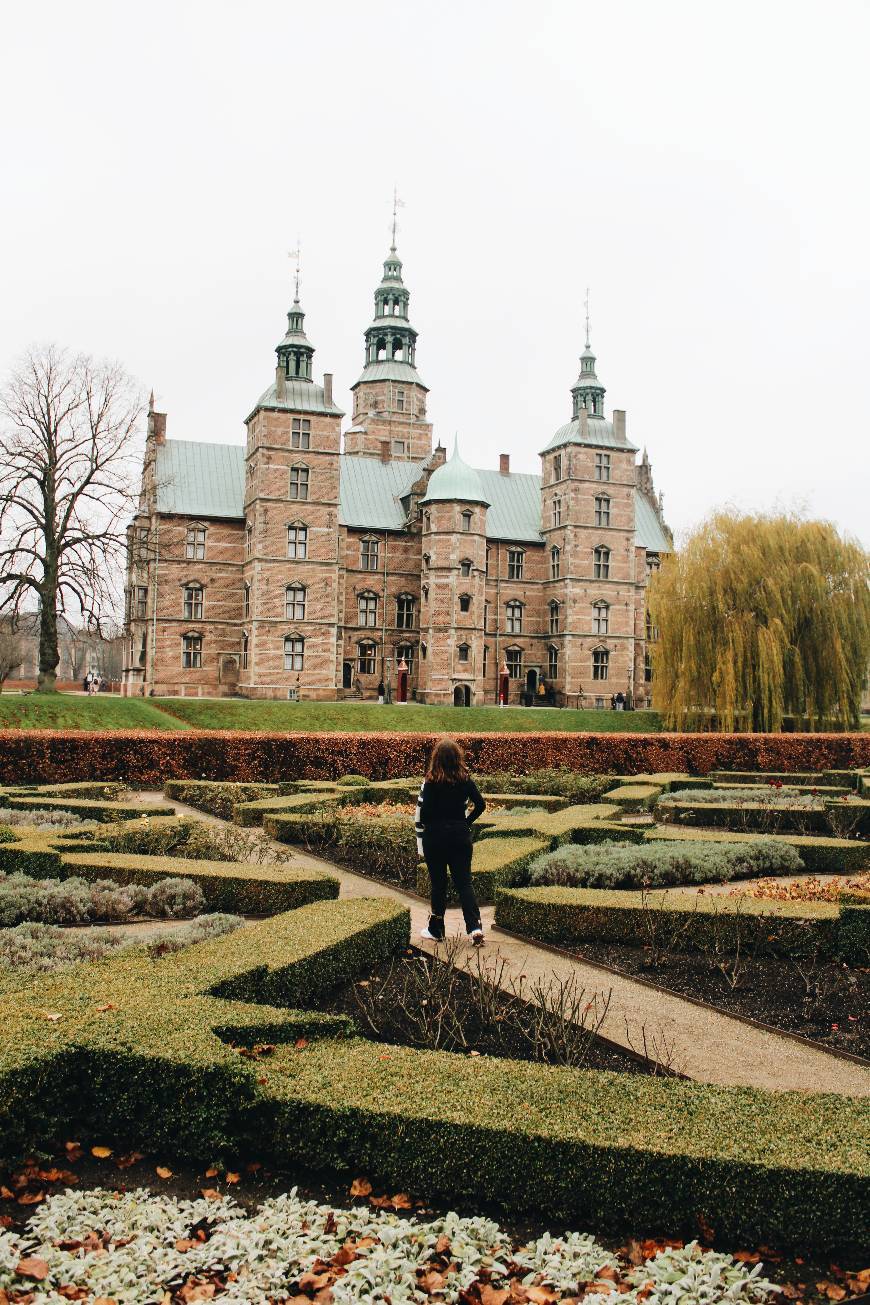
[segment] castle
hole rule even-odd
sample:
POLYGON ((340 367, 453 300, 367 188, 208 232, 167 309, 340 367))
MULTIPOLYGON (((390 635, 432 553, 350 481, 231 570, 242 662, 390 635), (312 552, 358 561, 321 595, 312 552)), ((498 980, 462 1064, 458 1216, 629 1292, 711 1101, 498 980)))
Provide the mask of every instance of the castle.
POLYGON ((588 338, 572 394, 571 418, 552 435, 542 434, 541 476, 511 472, 507 453, 497 469, 475 469, 437 444, 427 417, 427 389, 416 367, 417 333, 409 320, 409 298, 394 240, 375 297, 374 319, 365 331, 365 364, 354 386, 352 420, 343 431, 330 373, 317 385, 298 290, 277 353, 275 378, 248 415, 245 446, 166 439, 166 414, 150 408, 139 506, 128 532, 124 693, 331 700, 384 693, 428 703, 493 704, 502 699, 575 707, 607 707, 618 693, 639 708, 649 704, 650 676, 645 591, 650 571, 673 544, 654 491, 649 460, 627 438, 624 410, 604 416, 604 393, 588 338))

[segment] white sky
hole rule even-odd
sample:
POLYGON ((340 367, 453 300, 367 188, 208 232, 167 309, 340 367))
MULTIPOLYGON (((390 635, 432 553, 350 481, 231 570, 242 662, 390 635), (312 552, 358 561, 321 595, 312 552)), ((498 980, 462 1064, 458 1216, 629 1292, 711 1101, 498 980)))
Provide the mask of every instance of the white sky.
POLYGON ((570 414, 570 392, 583 344, 583 296, 591 285, 592 336, 607 406, 627 408, 629 438, 648 447, 670 525, 681 531, 723 502, 751 509, 801 506, 870 541, 867 351, 870 334, 870 169, 868 163, 870 8, 866 1, 734 0, 716 5, 647 0, 383 4, 378 0, 106 3, 6 0, 0 49, 3 194, 0 210, 0 370, 32 342, 50 340, 121 360, 169 413, 169 436, 233 442, 243 439, 243 419, 270 380, 291 294, 288 249, 303 238, 303 297, 317 376, 332 370, 343 407, 363 364, 363 337, 388 244, 392 187, 404 197, 399 244, 436 435, 482 467, 509 450, 515 470, 539 470, 538 452, 570 414))

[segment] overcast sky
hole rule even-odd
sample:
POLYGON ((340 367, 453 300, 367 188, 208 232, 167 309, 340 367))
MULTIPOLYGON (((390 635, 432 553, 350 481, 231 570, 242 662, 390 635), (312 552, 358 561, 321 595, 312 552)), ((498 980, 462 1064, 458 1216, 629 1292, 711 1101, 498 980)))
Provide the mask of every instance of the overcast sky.
POLYGON ((331 370, 343 407, 363 365, 363 336, 387 249, 393 185, 403 198, 399 244, 436 435, 482 467, 509 450, 516 470, 538 471, 538 453, 569 413, 582 348, 585 286, 591 286, 592 339, 607 406, 625 408, 632 442, 647 446, 670 525, 683 531, 720 503, 751 509, 802 506, 870 542, 867 355, 870 333, 869 5, 865 1, 731 0, 726 4, 619 2, 381 3, 377 0, 104 3, 6 0, 0 49, 3 197, 0 209, 0 369, 33 342, 50 340, 121 360, 168 413, 168 434, 179 438, 240 443, 244 418, 270 380, 291 294, 290 248, 303 240, 303 304, 318 376, 331 370))

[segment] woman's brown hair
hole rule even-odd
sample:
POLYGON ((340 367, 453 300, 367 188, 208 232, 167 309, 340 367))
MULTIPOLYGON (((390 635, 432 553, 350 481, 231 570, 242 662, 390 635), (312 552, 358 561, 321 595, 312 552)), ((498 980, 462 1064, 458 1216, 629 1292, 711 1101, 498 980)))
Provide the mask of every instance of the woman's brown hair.
POLYGON ((433 749, 425 779, 433 782, 453 784, 469 779, 469 771, 463 751, 453 739, 442 739, 433 749))

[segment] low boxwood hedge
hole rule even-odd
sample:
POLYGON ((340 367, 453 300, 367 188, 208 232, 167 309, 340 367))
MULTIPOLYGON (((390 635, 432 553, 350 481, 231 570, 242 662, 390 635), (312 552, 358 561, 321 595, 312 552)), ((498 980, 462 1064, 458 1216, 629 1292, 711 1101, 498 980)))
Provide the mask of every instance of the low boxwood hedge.
POLYGON ((164 786, 164 795, 172 801, 181 802, 226 820, 232 819, 234 807, 240 803, 253 801, 271 796, 279 796, 282 785, 261 783, 249 784, 202 780, 168 780, 164 786))
MULTIPOLYGON (((764 923, 766 945, 779 954, 802 955, 818 946, 823 954, 840 954, 840 908, 836 903, 794 901, 774 902, 747 897, 706 896, 698 894, 551 887, 502 889, 496 895, 495 923, 502 928, 544 942, 568 946, 591 942, 613 942, 639 945, 668 938, 672 947, 683 951, 709 950, 714 944, 728 952, 756 937, 760 921, 764 923)), ((843 947, 853 956, 855 942, 846 940, 843 947)))
MULTIPOLYGON (((498 888, 512 884, 522 875, 530 860, 541 853, 547 847, 544 839, 531 835, 510 838, 484 839, 474 845, 472 863, 472 881, 478 904, 488 904, 493 902, 498 888)), ((431 892, 431 884, 426 864, 422 862, 417 869, 416 890, 422 896, 428 898, 431 892)), ((451 883, 448 894, 448 905, 457 905, 458 899, 451 883)))
MULTIPOLYGON (((14 810, 61 810, 78 816, 86 821, 109 822, 139 818, 143 813, 143 807, 111 801, 106 802, 94 799, 85 799, 74 796, 45 796, 36 791, 30 796, 13 796, 9 793, 3 794, 2 803, 14 810)), ((168 804, 155 804, 147 808, 147 815, 174 815, 174 808, 168 804)))
POLYGON ((596 841, 614 837, 614 828, 627 842, 634 833, 639 839, 644 832, 617 825, 615 819, 620 814, 619 807, 601 801, 594 804, 574 805, 550 812, 533 809, 512 812, 498 811, 483 814, 475 825, 476 838, 482 839, 524 836, 535 836, 543 838, 553 846, 566 841, 596 841))
MULTIPOLYGON (((842 838, 795 834, 764 834, 765 840, 783 841, 797 850, 808 872, 850 875, 870 867, 870 843, 842 838)), ((664 839, 669 841, 698 840, 725 843, 736 841, 757 841, 759 834, 718 829, 687 828, 676 826, 663 826, 645 831, 644 838, 648 840, 664 839)))
POLYGON ((819 788, 832 786, 836 787, 843 786, 854 789, 858 772, 847 770, 831 770, 820 772, 802 771, 788 772, 784 771, 712 770, 708 779, 714 783, 755 785, 773 783, 781 783, 785 785, 800 785, 819 788))
MULTIPOLYGON (((743 805, 707 802, 695 804, 685 801, 665 801, 658 804, 656 811, 659 819, 670 823, 708 828, 723 828, 729 831, 765 834, 772 832, 814 834, 823 835, 831 831, 831 822, 826 808, 820 810, 747 804, 743 805)), ((866 804, 868 811, 859 813, 862 824, 870 823, 870 804, 866 804)))

